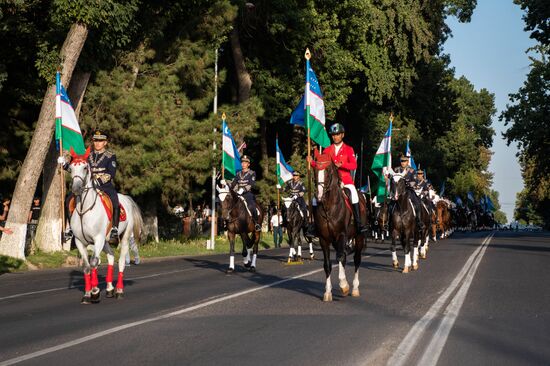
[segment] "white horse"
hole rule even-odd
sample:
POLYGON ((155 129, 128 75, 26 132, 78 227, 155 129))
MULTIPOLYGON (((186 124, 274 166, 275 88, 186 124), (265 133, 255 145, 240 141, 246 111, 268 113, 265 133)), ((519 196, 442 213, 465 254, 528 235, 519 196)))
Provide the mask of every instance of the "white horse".
POLYGON ((83 259, 85 290, 81 303, 100 302, 100 291, 98 287, 97 267, 100 261, 100 252, 105 251, 108 263, 106 279, 107 285, 107 297, 122 298, 124 293, 123 281, 126 255, 129 248, 129 240, 132 234, 138 242, 143 225, 143 221, 139 207, 129 196, 118 194, 119 200, 126 212, 126 220, 120 222, 119 227, 120 239, 120 252, 118 264, 118 277, 115 291, 113 284, 113 276, 114 256, 113 252, 106 239, 111 231, 111 224, 97 189, 92 185, 91 168, 87 160, 91 149, 87 148, 85 155, 78 155, 71 149, 72 160, 69 167, 71 178, 71 189, 75 199, 75 209, 70 218, 70 225, 74 234, 76 245, 83 259), (94 247, 94 252, 89 260, 86 247, 92 243, 94 247))

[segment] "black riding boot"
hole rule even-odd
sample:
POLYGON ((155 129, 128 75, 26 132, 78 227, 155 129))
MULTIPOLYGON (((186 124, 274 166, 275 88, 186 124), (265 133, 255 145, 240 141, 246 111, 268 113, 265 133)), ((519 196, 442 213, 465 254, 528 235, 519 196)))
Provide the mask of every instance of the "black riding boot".
POLYGON ((253 208, 252 213, 252 218, 254 223, 255 229, 255 231, 260 232, 261 230, 261 226, 258 222, 258 214, 256 208, 253 208))
POLYGON ((361 221, 361 215, 359 211, 359 203, 354 203, 353 205, 352 203, 353 211, 353 218, 355 221, 355 228, 357 229, 357 233, 362 233, 368 230, 363 224, 361 221))
POLYGON ((114 204, 113 209, 112 227, 109 242, 109 243, 114 245, 118 244, 119 240, 118 225, 119 225, 120 215, 120 207, 119 205, 115 205, 114 204))
POLYGON ((63 241, 67 241, 72 240, 72 239, 74 235, 71 229, 70 224, 70 220, 71 216, 69 208, 69 203, 71 195, 70 195, 66 198, 64 207, 65 215, 65 220, 69 220, 69 225, 67 226, 65 232, 61 235, 63 235, 63 241))

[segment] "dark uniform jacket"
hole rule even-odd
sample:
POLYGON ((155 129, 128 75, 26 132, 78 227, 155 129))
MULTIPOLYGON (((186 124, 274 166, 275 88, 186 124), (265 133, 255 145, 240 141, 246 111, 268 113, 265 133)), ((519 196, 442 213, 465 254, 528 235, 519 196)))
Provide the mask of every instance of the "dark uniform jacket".
POLYGON ((114 188, 114 181, 117 167, 116 156, 115 154, 107 150, 101 153, 94 151, 89 155, 88 160, 90 164, 92 173, 92 178, 96 187, 103 190, 110 188, 114 188))
POLYGON ((394 172, 399 174, 403 174, 403 176, 406 182, 409 186, 414 186, 416 182, 415 174, 415 170, 408 166, 404 168, 400 166, 398 166, 398 167, 394 169, 394 172))
POLYGON ((251 192, 252 188, 256 185, 256 173, 251 170, 245 172, 241 170, 236 175, 232 182, 230 187, 235 191, 237 191, 242 188, 244 192, 243 194, 251 192))
POLYGON ((297 181, 291 180, 289 181, 288 181, 285 187, 285 192, 286 192, 292 195, 296 195, 298 197, 303 197, 306 191, 305 184, 301 181, 297 181))

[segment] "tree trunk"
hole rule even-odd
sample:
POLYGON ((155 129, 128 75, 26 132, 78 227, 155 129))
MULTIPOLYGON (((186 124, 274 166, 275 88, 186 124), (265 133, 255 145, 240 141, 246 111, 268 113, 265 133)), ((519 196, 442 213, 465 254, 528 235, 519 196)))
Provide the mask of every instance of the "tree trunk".
MULTIPOLYGON (((56 148, 55 138, 52 138, 48 154, 44 163, 43 176, 43 203, 36 235, 36 244, 39 249, 45 252, 59 251, 63 249, 62 244, 60 240, 62 231, 62 221, 61 217, 63 206, 64 198, 61 193, 61 174, 60 170, 57 166, 56 159, 59 154, 56 148)), ((82 102, 91 73, 86 72, 76 71, 72 79, 68 91, 69 96, 77 117, 78 118, 82 102)))
POLYGON ((246 101, 250 98, 250 94, 252 85, 252 80, 250 75, 247 70, 244 59, 240 43, 238 31, 236 25, 235 25, 231 34, 231 45, 235 67, 239 86, 238 93, 238 102, 241 103, 246 101))
MULTIPOLYGON (((26 258, 24 253, 28 214, 39 177, 50 145, 55 125, 55 85, 51 85, 46 91, 38 120, 29 149, 21 169, 14 192, 10 212, 6 226, 14 230, 12 235, 3 235, 0 241, 0 254, 6 255, 22 259, 26 258)), ((68 85, 82 49, 88 34, 87 26, 80 24, 73 24, 67 35, 60 54, 62 61, 63 59, 61 81, 64 85, 68 85)))
POLYGON ((149 197, 149 199, 146 199, 142 205, 143 209, 143 215, 144 227, 142 235, 142 239, 146 240, 151 236, 158 244, 159 240, 158 224, 157 207, 157 201, 156 197, 149 197))

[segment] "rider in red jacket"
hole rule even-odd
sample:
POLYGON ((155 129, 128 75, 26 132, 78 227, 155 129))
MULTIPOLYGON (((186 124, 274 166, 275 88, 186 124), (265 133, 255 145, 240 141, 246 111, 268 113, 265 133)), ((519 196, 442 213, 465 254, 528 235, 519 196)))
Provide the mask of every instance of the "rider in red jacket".
MULTIPOLYGON (((330 127, 330 134, 334 143, 324 150, 323 154, 330 156, 333 162, 338 168, 339 177, 342 183, 350 192, 354 218, 356 226, 358 232, 363 232, 367 230, 363 225, 360 218, 359 201, 359 197, 350 172, 357 169, 357 163, 353 148, 343 142, 345 130, 342 124, 336 123, 330 127)), ((315 161, 310 159, 310 163, 314 168, 316 165, 315 161)), ((315 150, 315 157, 319 156, 319 152, 315 150)))

